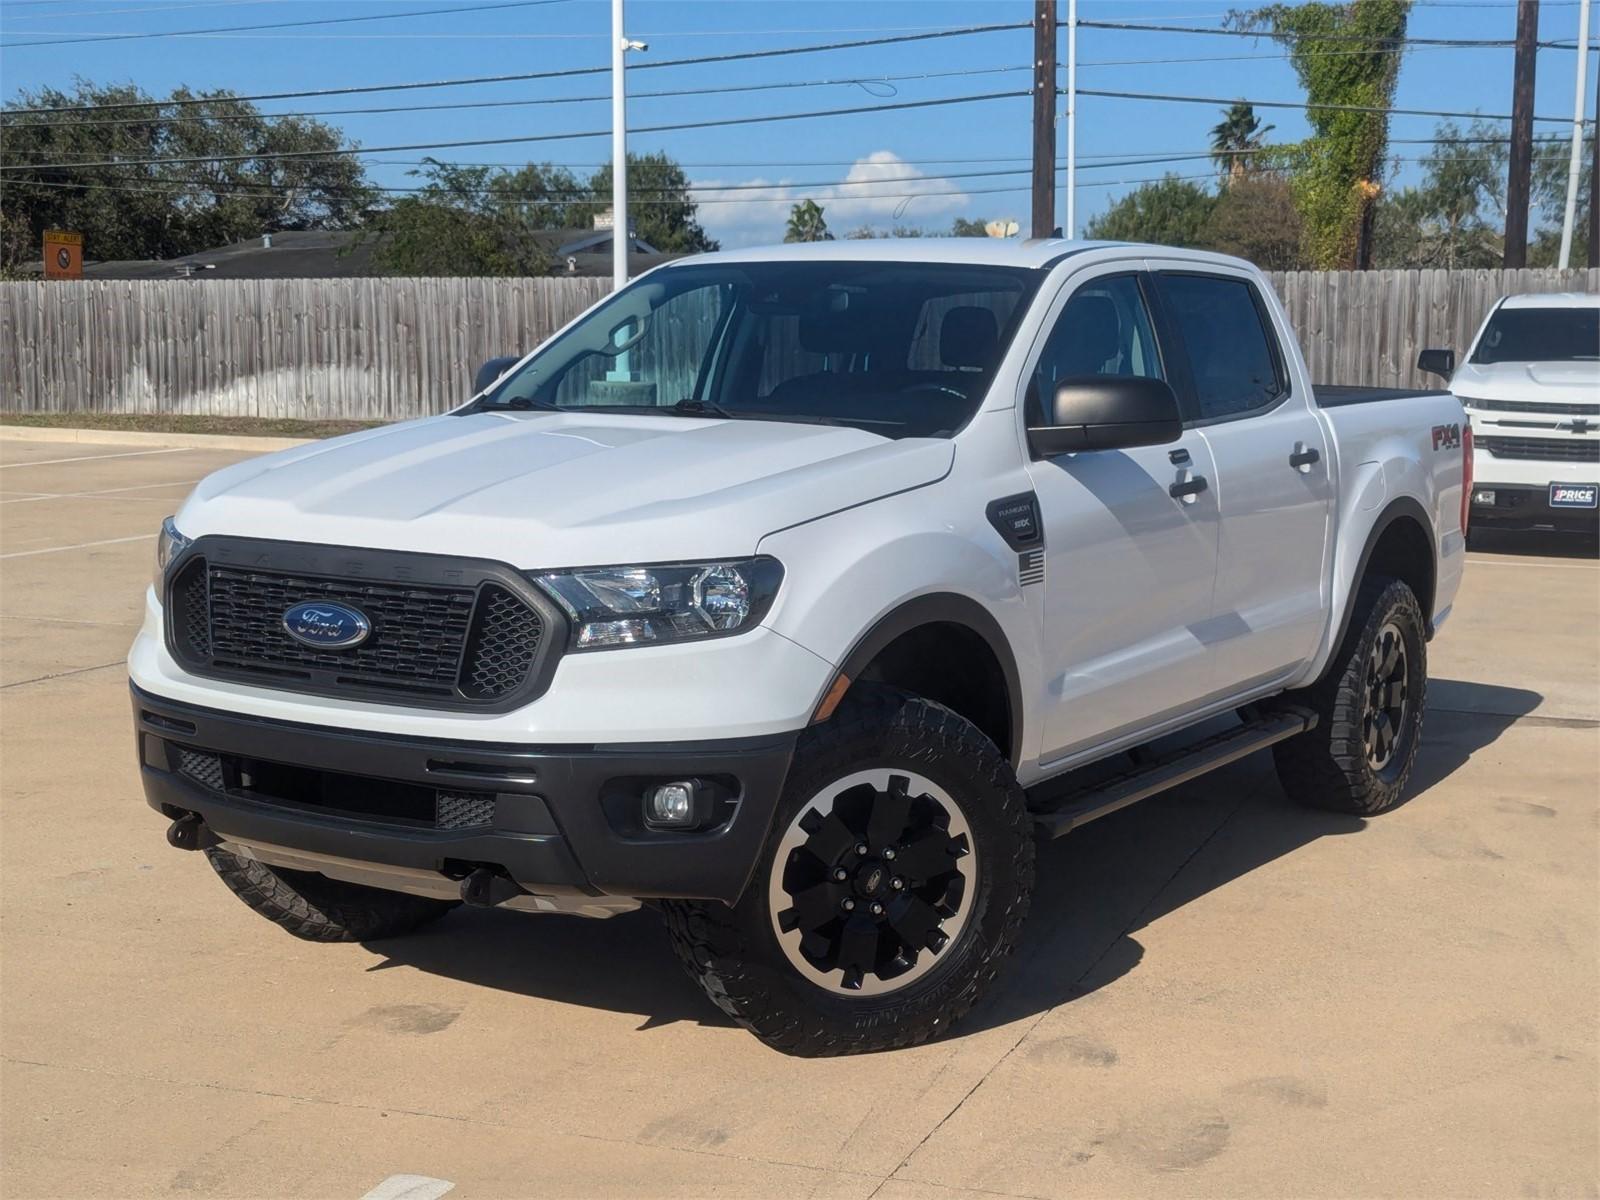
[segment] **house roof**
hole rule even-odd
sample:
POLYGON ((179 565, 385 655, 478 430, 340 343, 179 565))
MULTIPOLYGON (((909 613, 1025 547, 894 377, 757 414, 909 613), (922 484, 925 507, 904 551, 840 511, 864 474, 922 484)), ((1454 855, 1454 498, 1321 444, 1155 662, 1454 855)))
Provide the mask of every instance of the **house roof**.
MULTIPOLYGON (((85 262, 84 276, 90 279, 217 279, 340 278, 382 275, 372 262, 379 239, 353 231, 279 231, 270 235, 270 247, 260 238, 165 260, 118 260, 85 262)), ((610 230, 559 229, 535 232, 534 239, 552 260, 550 274, 609 275, 612 269, 610 230)), ((636 236, 629 259, 630 273, 634 275, 677 256, 662 253, 636 236)))

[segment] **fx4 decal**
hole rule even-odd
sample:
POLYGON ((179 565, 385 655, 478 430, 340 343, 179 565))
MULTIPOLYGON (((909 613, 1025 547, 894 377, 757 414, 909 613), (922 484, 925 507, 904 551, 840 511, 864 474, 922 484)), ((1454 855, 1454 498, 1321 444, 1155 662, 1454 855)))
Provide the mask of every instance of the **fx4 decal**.
POLYGON ((1459 449, 1461 445, 1461 430, 1459 424, 1452 423, 1447 425, 1437 425, 1432 427, 1432 444, 1435 451, 1459 449))

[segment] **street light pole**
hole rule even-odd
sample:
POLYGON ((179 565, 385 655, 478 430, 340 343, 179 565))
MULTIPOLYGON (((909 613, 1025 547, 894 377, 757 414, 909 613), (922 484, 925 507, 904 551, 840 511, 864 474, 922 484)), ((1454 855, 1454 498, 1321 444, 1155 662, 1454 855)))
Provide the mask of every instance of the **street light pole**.
POLYGON ((1077 50, 1078 0, 1069 0, 1068 13, 1066 126, 1065 235, 1068 240, 1077 237, 1076 204, 1076 166, 1077 50))
POLYGON ((1569 268, 1576 213, 1577 196, 1580 178, 1586 98, 1586 81, 1590 0, 1581 0, 1577 41, 1577 55, 1573 129, 1572 133, 1565 207, 1560 244, 1558 264, 1561 269, 1569 268))
POLYGON ((625 57, 628 46, 624 31, 624 0, 612 0, 612 66, 613 240, 613 290, 625 287, 628 277, 628 254, 630 239, 628 231, 625 57))

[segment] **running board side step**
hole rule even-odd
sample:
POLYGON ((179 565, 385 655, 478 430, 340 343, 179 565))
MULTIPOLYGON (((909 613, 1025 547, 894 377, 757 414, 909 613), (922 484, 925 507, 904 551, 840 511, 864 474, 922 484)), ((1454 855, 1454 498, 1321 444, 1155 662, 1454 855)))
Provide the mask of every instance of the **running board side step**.
POLYGON ((1308 709, 1290 708, 1248 721, 1243 725, 1148 761, 1125 773, 1087 789, 1068 794, 1051 809, 1034 813, 1035 831, 1048 838, 1060 837, 1087 823, 1207 773, 1278 742, 1316 727, 1318 715, 1308 709))

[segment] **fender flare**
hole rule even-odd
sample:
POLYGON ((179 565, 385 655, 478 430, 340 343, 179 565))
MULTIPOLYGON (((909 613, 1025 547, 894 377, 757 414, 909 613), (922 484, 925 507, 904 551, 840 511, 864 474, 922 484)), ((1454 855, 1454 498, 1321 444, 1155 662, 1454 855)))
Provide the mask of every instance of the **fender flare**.
POLYGON ((1347 635, 1362 581, 1366 576, 1372 554, 1385 533, 1397 520, 1410 517, 1420 527, 1429 544, 1432 557, 1429 564, 1430 585, 1428 595, 1417 597, 1423 609, 1427 636, 1431 639, 1433 594, 1437 586, 1438 562, 1438 547, 1431 519, 1418 500, 1410 496, 1400 496, 1389 503, 1382 511, 1369 531, 1352 575, 1343 610, 1334 636, 1329 643, 1329 664, 1335 658, 1347 635))
MULTIPOLYGON (((1025 713, 1020 678, 1013 652, 1001 626, 982 604, 972 598, 954 593, 941 592, 921 595, 906 601, 888 612, 860 637, 839 665, 833 680, 843 675, 853 683, 879 653, 900 636, 922 626, 937 624, 954 624, 970 630, 985 642, 999 665, 1005 685, 1010 733, 1009 759, 1014 767, 1020 761, 1025 713)), ((824 697, 831 693, 834 684, 831 680, 824 697)))

